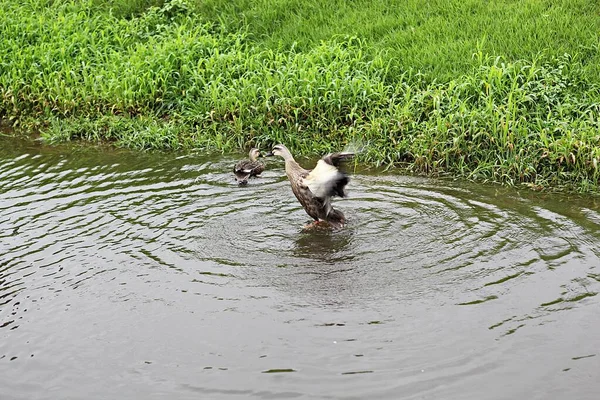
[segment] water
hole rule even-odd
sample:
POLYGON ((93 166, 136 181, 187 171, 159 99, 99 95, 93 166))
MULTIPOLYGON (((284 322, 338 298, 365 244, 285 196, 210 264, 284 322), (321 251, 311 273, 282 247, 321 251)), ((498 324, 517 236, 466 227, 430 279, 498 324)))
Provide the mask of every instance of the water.
POLYGON ((309 221, 291 193, 279 162, 271 159, 264 176, 239 189, 230 172, 235 158, 197 155, 145 154, 87 146, 52 148, 12 139, 0 139, 0 391, 2 399, 285 399, 597 399, 600 392, 600 206, 597 198, 545 194, 383 173, 357 173, 349 186, 350 198, 335 203, 349 218, 349 226, 338 232, 302 232, 302 226, 309 221))

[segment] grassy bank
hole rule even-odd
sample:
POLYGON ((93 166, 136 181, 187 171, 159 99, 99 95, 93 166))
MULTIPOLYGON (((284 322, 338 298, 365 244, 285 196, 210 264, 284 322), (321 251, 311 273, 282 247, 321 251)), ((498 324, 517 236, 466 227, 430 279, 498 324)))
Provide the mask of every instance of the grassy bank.
POLYGON ((594 1, 505 1, 491 5, 483 2, 433 1, 419 7, 422 2, 376 1, 334 2, 325 8, 312 1, 230 2, 173 0, 167 3, 147 1, 111 2, 96 0, 61 2, 49 1, 2 1, 0 12, 0 117, 18 126, 39 127, 48 143, 76 139, 113 141, 118 145, 143 149, 211 148, 227 151, 282 142, 309 156, 353 143, 362 145, 361 159, 367 163, 404 166, 416 172, 446 173, 475 179, 592 191, 598 191, 600 147, 600 75, 597 32, 600 27, 600 16, 591 12, 594 1))

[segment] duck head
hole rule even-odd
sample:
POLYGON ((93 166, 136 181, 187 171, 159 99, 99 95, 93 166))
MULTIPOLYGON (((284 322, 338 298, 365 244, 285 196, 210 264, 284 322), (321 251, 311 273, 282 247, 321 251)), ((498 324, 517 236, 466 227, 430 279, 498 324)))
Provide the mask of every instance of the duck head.
POLYGON ((278 144, 273 147, 271 152, 267 153, 266 156, 279 156, 283 158, 287 161, 288 160, 293 160, 293 157, 289 150, 282 144, 278 144))
POLYGON ((249 157, 251 161, 256 161, 257 159, 258 158, 262 156, 259 149, 257 148, 252 148, 249 153, 249 157))

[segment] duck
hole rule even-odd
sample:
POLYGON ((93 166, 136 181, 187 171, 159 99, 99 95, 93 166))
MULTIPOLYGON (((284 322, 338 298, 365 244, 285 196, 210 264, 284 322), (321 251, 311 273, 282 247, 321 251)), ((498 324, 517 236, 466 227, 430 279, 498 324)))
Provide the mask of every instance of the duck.
POLYGON ((263 163, 257 160, 261 155, 261 151, 257 148, 252 148, 249 152, 249 159, 241 160, 236 163, 233 169, 234 174, 238 185, 242 186, 247 184, 250 177, 254 177, 260 175, 264 171, 265 167, 263 163))
POLYGON ((281 156, 285 162, 285 170, 287 177, 290 182, 293 193, 306 212, 314 221, 310 224, 305 226, 305 230, 321 224, 328 224, 334 228, 342 228, 346 223, 346 219, 343 213, 332 206, 331 201, 332 197, 346 197, 345 188, 350 179, 348 175, 340 170, 341 163, 354 157, 354 153, 348 152, 331 153, 323 156, 312 170, 305 169, 298 164, 289 150, 282 144, 276 144, 266 156, 281 156))

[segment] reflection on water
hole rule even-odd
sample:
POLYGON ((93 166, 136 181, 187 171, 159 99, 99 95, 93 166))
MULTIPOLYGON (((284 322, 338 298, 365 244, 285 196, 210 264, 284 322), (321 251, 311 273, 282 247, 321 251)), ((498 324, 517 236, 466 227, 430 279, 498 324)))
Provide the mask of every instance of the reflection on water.
POLYGON ((392 398, 496 399, 501 398, 596 398, 598 394, 600 303, 600 206, 597 198, 535 193, 504 188, 376 173, 356 173, 349 187, 350 198, 335 202, 350 222, 342 231, 302 230, 309 219, 291 194, 280 163, 270 162, 262 178, 252 180, 247 187, 238 187, 229 171, 236 158, 198 155, 146 154, 84 146, 52 148, 0 137, 0 385, 3 399, 108 398, 326 398, 333 399, 392 398))
POLYGON ((331 263, 338 262, 351 261, 352 257, 351 252, 353 229, 351 225, 346 229, 337 231, 333 231, 326 229, 312 229, 307 232, 306 231, 298 233, 295 242, 293 254, 299 258, 309 258, 331 263))

